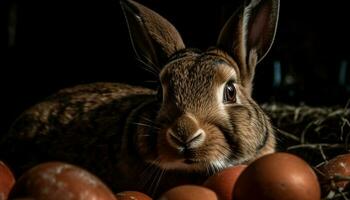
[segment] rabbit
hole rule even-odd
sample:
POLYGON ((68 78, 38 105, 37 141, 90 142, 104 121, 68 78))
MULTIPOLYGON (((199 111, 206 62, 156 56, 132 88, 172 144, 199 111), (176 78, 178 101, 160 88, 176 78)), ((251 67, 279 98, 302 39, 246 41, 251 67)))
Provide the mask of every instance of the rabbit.
POLYGON ((0 149, 1 159, 9 163, 18 175, 40 162, 55 160, 64 161, 84 167, 97 175, 116 192, 124 190, 138 190, 154 196, 174 186, 186 183, 200 184, 209 176, 228 167, 251 162, 261 156, 274 152, 276 141, 273 129, 268 117, 251 97, 255 67, 265 56, 271 47, 276 33, 279 10, 279 0, 255 0, 245 1, 243 6, 229 18, 219 34, 216 46, 203 50, 186 48, 179 33, 171 23, 154 11, 132 0, 120 0, 136 58, 157 72, 159 77, 159 89, 155 90, 118 83, 91 83, 62 90, 24 112, 13 124, 8 133, 1 141, 0 149))

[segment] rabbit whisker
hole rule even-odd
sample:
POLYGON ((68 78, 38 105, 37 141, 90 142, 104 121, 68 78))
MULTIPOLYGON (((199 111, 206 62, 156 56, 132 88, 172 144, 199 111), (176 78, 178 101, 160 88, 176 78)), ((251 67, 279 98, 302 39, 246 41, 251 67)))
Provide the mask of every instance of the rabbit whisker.
MULTIPOLYGON (((140 174, 140 182, 138 182, 138 185, 146 191, 150 192, 150 188, 149 184, 152 180, 152 184, 154 182, 153 178, 159 169, 154 163, 147 163, 147 165, 140 174)), ((159 159, 158 159, 153 162, 158 163, 159 163, 159 159)))
POLYGON ((154 121, 146 117, 142 116, 139 118, 141 119, 155 126, 156 126, 156 122, 155 124, 154 121))
POLYGON ((150 181, 154 173, 156 168, 155 167, 153 164, 149 163, 147 165, 140 174, 140 182, 139 180, 138 184, 140 187, 141 188, 148 191, 149 189, 149 187, 146 187, 147 185, 150 181))
MULTIPOLYGON (((149 178, 148 182, 152 181, 151 182, 149 185, 148 189, 147 189, 150 194, 154 195, 159 184, 159 182, 161 177, 160 177, 162 173, 162 170, 159 168, 155 166, 154 165, 154 170, 152 174, 152 175, 149 176, 149 178)), ((157 163, 159 162, 158 160, 157 163)))
POLYGON ((209 166, 211 170, 211 173, 214 174, 216 173, 216 169, 215 165, 214 165, 211 163, 209 163, 209 166))
POLYGON ((210 168, 210 163, 206 162, 204 163, 206 170, 206 175, 209 176, 211 175, 210 168))
POLYGON ((154 121, 155 120, 153 120, 149 118, 144 116, 140 116, 140 118, 141 120, 146 122, 147 124, 151 125, 156 128, 160 129, 154 121))
POLYGON ((148 68, 143 68, 144 70, 150 73, 155 76, 157 75, 157 72, 154 71, 148 68))
POLYGON ((155 186, 156 180, 159 175, 160 171, 159 169, 155 169, 155 171, 152 176, 151 179, 152 180, 150 185, 148 189, 148 192, 153 195, 154 195, 155 190, 155 186))
POLYGON ((158 77, 160 71, 158 67, 156 67, 156 66, 151 60, 147 59, 147 62, 149 63, 147 63, 144 61, 140 59, 137 59, 139 62, 143 64, 143 69, 149 72, 153 75, 156 75, 154 76, 158 77))
POLYGON ((156 180, 155 184, 152 190, 152 196, 154 196, 157 191, 158 188, 162 178, 166 171, 165 169, 159 169, 157 175, 154 179, 155 180, 156 180))
POLYGON ((160 130, 160 128, 154 126, 149 124, 139 123, 140 122, 136 122, 132 123, 132 124, 141 126, 153 128, 157 130, 160 130))

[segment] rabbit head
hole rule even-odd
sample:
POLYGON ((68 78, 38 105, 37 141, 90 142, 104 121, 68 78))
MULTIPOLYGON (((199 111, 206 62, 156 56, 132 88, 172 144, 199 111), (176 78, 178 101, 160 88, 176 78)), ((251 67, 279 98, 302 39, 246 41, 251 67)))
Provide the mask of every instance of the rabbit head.
POLYGON ((262 60, 271 47, 276 31, 279 8, 279 0, 255 0, 247 1, 227 22, 219 35, 216 47, 212 47, 202 51, 186 48, 178 32, 173 25, 155 12, 136 2, 130 0, 121 2, 126 19, 134 51, 138 59, 146 65, 151 66, 159 71, 160 90, 158 92, 159 106, 153 120, 154 127, 143 131, 148 133, 150 137, 146 139, 140 135, 137 141, 138 150, 145 160, 164 169, 174 169, 202 171, 211 170, 215 171, 237 164, 250 162, 260 156, 274 151, 275 145, 275 137, 268 118, 252 98, 252 84, 256 65, 262 60))

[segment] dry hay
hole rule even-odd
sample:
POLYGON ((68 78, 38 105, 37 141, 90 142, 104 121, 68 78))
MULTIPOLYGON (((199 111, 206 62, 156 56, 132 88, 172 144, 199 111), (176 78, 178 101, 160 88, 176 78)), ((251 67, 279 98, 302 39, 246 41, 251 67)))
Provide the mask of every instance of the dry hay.
MULTIPOLYGON (((281 104, 266 104, 262 105, 263 109, 268 113, 274 125, 278 140, 278 150, 288 152, 298 155, 304 159, 318 172, 316 168, 336 156, 341 154, 350 153, 350 99, 346 106, 322 107, 312 107, 304 105, 296 106, 281 104)), ((325 199, 350 199, 349 189, 348 191, 338 192, 325 199)), ((350 180, 350 177, 341 176, 334 179, 343 179, 350 180)))

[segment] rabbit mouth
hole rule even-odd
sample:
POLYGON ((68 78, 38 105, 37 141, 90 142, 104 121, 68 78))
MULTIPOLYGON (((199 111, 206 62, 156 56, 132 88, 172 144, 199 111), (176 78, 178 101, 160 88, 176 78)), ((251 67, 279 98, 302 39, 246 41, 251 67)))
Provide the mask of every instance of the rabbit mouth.
POLYGON ((186 159, 183 161, 186 165, 187 164, 191 165, 192 164, 197 164, 201 162, 199 160, 191 159, 186 159))
POLYGON ((159 166, 161 168, 167 170, 181 170, 191 172, 197 172, 209 174, 213 174, 226 168, 237 165, 241 164, 243 162, 237 161, 230 161, 226 159, 220 159, 212 161, 208 160, 198 159, 188 158, 184 158, 186 159, 180 159, 168 162, 163 162, 153 163, 159 166))
POLYGON ((203 171, 205 163, 205 162, 197 160, 191 159, 180 159, 182 160, 171 161, 173 162, 168 162, 154 163, 157 165, 161 168, 165 169, 166 170, 172 170, 191 171, 203 171))

